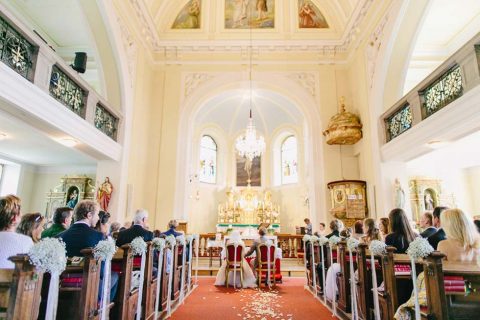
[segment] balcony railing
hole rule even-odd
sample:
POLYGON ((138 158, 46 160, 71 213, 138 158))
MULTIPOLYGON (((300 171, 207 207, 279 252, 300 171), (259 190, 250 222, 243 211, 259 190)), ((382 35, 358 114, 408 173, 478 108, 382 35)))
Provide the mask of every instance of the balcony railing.
POLYGON ((385 113, 381 117, 383 124, 384 140, 385 144, 406 132, 422 121, 426 121, 431 116, 440 111, 447 106, 473 88, 480 84, 480 34, 478 34, 461 48, 401 99, 385 113))
POLYGON ((21 22, 10 16, 6 12, 0 11, 0 61, 43 90, 71 111, 88 122, 93 126, 112 139, 117 142, 117 134, 122 123, 122 115, 99 96, 92 87, 88 84, 60 57, 44 43, 42 39, 23 26, 21 22), (47 76, 50 81, 46 82, 47 76))

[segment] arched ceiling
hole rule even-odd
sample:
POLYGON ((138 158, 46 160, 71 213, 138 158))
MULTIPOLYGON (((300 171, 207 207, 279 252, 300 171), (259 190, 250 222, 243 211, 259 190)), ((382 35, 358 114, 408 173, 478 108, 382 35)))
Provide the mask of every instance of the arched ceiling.
MULTIPOLYGON (((195 126, 200 127, 213 124, 221 128, 230 136, 234 136, 244 131, 248 121, 250 101, 250 91, 247 89, 236 89, 227 91, 210 99, 200 110, 195 119, 195 126)), ((254 122, 258 131, 269 137, 278 128, 284 126, 302 126, 304 118, 300 111, 292 102, 281 95, 271 91, 260 89, 253 89, 252 108, 254 122)))
MULTIPOLYGON (((247 28, 238 28, 232 29, 226 26, 227 17, 226 8, 232 8, 231 0, 202 0, 200 7, 200 21, 198 29, 173 29, 172 26, 179 13, 192 0, 130 0, 115 3, 119 16, 134 25, 145 46, 152 50, 154 59, 159 60, 188 59, 188 55, 192 53, 198 54, 205 53, 242 53, 251 45, 256 50, 274 54, 280 52, 304 52, 311 53, 310 60, 317 60, 323 56, 338 60, 347 55, 363 37, 385 12, 393 0, 309 0, 325 18, 329 28, 299 28, 299 0, 267 0, 275 4, 274 13, 269 11, 274 21, 274 28, 255 28, 251 31, 247 28)), ((257 17, 255 12, 250 16, 257 17)), ((249 0, 252 5, 256 2, 249 0)))

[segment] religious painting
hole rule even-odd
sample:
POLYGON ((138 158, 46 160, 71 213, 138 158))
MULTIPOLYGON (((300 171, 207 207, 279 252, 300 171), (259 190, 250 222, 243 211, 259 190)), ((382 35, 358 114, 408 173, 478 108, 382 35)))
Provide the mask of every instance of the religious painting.
POLYGON ((200 29, 201 7, 201 0, 191 0, 184 6, 177 16, 172 26, 172 29, 200 29))
POLYGON ((282 184, 298 183, 297 153, 297 139, 293 136, 288 136, 284 141, 281 146, 282 175, 282 184))
POLYGON ((225 0, 225 29, 263 29, 274 28, 275 24, 274 22, 275 16, 275 0, 225 0))
POLYGON ((261 157, 255 157, 251 162, 248 158, 240 157, 237 153, 236 158, 236 168, 237 172, 236 177, 237 177, 236 181, 236 185, 240 187, 244 186, 248 186, 249 182, 251 186, 258 187, 256 186, 261 186, 261 157))
POLYGON ((78 187, 74 186, 72 186, 68 189, 66 201, 66 206, 73 209, 77 203, 78 201, 79 194, 79 190, 78 187))
POLYGON ((298 0, 299 14, 299 28, 330 28, 324 16, 315 4, 314 4, 309 0, 298 0))

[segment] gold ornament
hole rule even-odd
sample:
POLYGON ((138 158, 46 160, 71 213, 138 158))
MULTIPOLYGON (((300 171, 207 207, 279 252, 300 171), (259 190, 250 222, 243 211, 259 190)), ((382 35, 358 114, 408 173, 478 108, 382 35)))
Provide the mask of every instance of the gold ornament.
POLYGON ((324 137, 325 135, 327 144, 332 145, 336 144, 339 145, 350 145, 354 144, 359 141, 362 137, 362 125, 360 121, 359 117, 349 112, 346 112, 345 108, 344 97, 341 97, 340 101, 341 111, 335 115, 331 118, 327 129, 323 133, 324 137))

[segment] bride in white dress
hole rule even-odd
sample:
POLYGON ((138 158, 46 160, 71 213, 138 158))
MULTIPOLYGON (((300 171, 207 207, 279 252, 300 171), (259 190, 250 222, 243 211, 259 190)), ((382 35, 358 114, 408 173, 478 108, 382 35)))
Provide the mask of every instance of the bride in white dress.
MULTIPOLYGON (((247 261, 243 258, 242 266, 243 276, 243 288, 256 288, 256 279, 252 270, 250 266, 247 261)), ((226 248, 224 247, 221 254, 222 260, 222 264, 219 270, 216 277, 215 286, 224 286, 226 279, 226 248)), ((245 252, 245 247, 243 242, 241 239, 239 231, 232 231, 231 236, 225 245, 236 243, 243 248, 242 251, 242 257, 245 252)), ((235 279, 235 287, 241 287, 240 275, 240 271, 241 270, 237 269, 235 278, 234 275, 234 271, 233 269, 229 271, 229 286, 234 286, 234 277, 235 279)))

